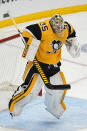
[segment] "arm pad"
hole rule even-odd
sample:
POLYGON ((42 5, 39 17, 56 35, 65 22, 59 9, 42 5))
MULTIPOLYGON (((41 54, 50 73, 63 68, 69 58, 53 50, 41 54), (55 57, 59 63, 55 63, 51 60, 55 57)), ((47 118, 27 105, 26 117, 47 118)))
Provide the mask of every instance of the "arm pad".
POLYGON ((81 51, 80 46, 76 37, 71 38, 67 39, 65 44, 67 49, 67 50, 72 57, 75 58, 80 56, 80 49, 81 51))

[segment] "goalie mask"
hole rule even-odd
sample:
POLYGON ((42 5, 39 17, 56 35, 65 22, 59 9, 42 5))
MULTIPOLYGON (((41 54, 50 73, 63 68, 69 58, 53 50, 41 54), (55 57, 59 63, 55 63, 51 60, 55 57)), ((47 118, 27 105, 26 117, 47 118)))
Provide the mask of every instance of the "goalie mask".
POLYGON ((63 36, 64 23, 64 22, 63 18, 59 15, 55 14, 57 15, 53 15, 55 16, 51 17, 50 22, 52 28, 54 32, 58 34, 58 35, 62 34, 63 36))

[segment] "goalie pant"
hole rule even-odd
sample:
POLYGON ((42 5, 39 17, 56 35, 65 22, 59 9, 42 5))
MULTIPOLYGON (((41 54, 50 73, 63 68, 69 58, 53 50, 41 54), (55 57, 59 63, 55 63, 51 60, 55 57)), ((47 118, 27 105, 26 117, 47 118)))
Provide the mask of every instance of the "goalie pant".
MULTIPOLYGON (((47 88, 43 82, 39 74, 38 73, 37 69, 36 69, 34 64, 32 63, 34 62, 30 62, 28 63, 27 63, 23 79, 24 81, 24 83, 17 88, 17 89, 12 96, 12 97, 9 102, 9 111, 12 116, 16 116, 20 114, 23 108, 26 104, 30 102, 37 97, 39 92, 40 92, 41 88, 41 87, 45 87, 46 92, 45 95, 45 100, 46 110, 58 118, 60 118, 66 109, 66 107, 63 101, 64 98, 66 93, 66 90, 52 90, 47 88)), ((58 64, 54 65, 52 65, 40 63, 40 65, 44 71, 46 75, 46 76, 50 81, 51 84, 55 85, 59 85, 66 84, 65 78, 63 74, 64 73, 60 71, 60 61, 58 64)))

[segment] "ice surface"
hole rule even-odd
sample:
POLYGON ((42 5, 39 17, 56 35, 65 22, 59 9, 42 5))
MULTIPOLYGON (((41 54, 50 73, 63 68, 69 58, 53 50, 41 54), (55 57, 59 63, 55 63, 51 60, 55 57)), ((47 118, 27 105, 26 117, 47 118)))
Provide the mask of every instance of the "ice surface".
POLYGON ((44 96, 40 98, 39 98, 36 100, 32 101, 32 103, 27 105, 26 106, 20 116, 14 117, 13 120, 9 114, 8 110, 1 113, 0 114, 0 126, 5 126, 13 128, 17 128, 29 131, 62 131, 69 131, 87 127, 87 101, 85 100, 78 99, 67 97, 66 96, 65 100, 64 100, 67 107, 67 109, 64 114, 60 119, 58 119, 53 116, 48 112, 45 109, 44 100, 44 96))

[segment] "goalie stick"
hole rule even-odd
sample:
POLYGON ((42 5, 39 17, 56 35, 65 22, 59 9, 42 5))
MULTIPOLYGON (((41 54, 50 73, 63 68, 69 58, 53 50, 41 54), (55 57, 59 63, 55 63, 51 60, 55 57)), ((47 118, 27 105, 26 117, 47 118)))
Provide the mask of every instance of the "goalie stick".
POLYGON ((54 90, 61 90, 70 89, 71 88, 70 84, 60 85, 52 85, 48 79, 47 78, 39 63, 39 62, 36 58, 36 56, 33 61, 35 66, 39 73, 41 77, 44 82, 44 84, 45 84, 47 88, 54 90))
POLYGON ((18 28, 16 23, 13 17, 12 16, 10 11, 7 11, 8 15, 12 21, 14 26, 15 26, 15 27, 19 34, 23 43, 24 43, 25 46, 26 44, 26 43, 22 36, 21 32, 18 28))

